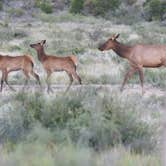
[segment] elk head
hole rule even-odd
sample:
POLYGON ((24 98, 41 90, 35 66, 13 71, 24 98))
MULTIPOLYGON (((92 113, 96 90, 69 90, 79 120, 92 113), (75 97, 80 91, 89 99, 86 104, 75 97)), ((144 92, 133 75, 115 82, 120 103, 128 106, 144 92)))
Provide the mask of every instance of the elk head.
POLYGON ((112 49, 114 48, 116 40, 120 35, 121 34, 113 34, 115 35, 111 35, 113 36, 100 46, 99 47, 98 49, 101 51, 112 49))
POLYGON ((31 47, 38 51, 39 50, 41 50, 46 42, 46 40, 42 40, 41 42, 33 44, 30 44, 30 48, 31 47))

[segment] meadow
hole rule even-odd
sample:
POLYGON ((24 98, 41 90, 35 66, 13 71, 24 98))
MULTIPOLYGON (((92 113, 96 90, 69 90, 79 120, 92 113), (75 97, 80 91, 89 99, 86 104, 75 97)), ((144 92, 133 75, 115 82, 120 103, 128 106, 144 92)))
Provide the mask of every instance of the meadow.
MULTIPOLYGON (((0 22, 0 52, 4 55, 20 55, 28 53, 32 54, 35 60, 35 70, 41 76, 43 89, 42 91, 35 87, 35 80, 32 78, 29 86, 24 93, 18 86, 17 92, 11 92, 6 86, 1 94, 0 109, 0 165, 5 166, 65 166, 80 166, 84 165, 91 166, 128 166, 132 165, 145 166, 158 166, 162 165, 163 147, 164 119, 166 107, 166 68, 150 69, 145 69, 145 87, 146 93, 142 96, 137 73, 129 82, 122 94, 119 90, 124 75, 129 67, 128 62, 116 55, 113 51, 101 52, 98 49, 99 44, 106 40, 113 34, 120 33, 119 41, 127 44, 146 43, 157 43, 166 44, 166 28, 160 25, 160 21, 146 22, 134 22, 130 25, 123 24, 119 24, 113 20, 107 20, 101 17, 97 18, 92 16, 74 15, 65 11, 55 14, 48 14, 41 12, 38 13, 34 12, 31 19, 6 17, 0 22), (46 48, 46 52, 53 55, 63 56, 74 54, 79 58, 78 70, 83 82, 83 86, 78 86, 76 81, 70 91, 65 96, 63 93, 64 87, 57 91, 59 85, 66 87, 69 81, 66 73, 54 73, 51 80, 55 92, 52 94, 47 94, 45 88, 45 79, 46 75, 38 59, 35 51, 28 46, 43 39, 47 39, 46 48)), ((22 85, 25 76, 20 72, 15 72, 9 75, 9 83, 14 86, 22 85)))

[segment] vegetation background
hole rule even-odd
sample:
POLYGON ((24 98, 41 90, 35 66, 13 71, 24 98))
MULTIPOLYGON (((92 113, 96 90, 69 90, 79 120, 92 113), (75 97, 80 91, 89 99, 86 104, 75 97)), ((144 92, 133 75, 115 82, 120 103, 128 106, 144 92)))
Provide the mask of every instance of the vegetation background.
POLYGON ((2 55, 19 55, 31 53, 35 60, 35 69, 39 74, 42 80, 43 91, 38 88, 32 78, 29 86, 25 92, 20 91, 24 80, 22 72, 16 72, 9 74, 9 81, 17 90, 16 94, 12 92, 6 87, 1 94, 0 107, 0 166, 7 166, 80 166, 84 165, 91 166, 128 166, 132 165, 145 166, 158 166, 163 165, 164 153, 164 131, 166 104, 166 68, 152 69, 145 69, 145 82, 146 94, 142 97, 140 87, 137 75, 130 80, 123 93, 119 93, 119 88, 125 74, 129 66, 126 60, 119 58, 113 51, 101 52, 97 49, 99 44, 106 40, 114 33, 121 33, 119 41, 128 44, 144 43, 155 44, 166 44, 166 0, 72 0, 0 0, 0 51, 2 55), (46 52, 54 55, 63 56, 74 54, 79 58, 78 71, 83 81, 83 86, 77 86, 76 81, 71 89, 66 95, 63 94, 65 86, 69 81, 65 73, 57 73, 52 75, 52 82, 54 90, 54 94, 47 94, 45 90, 45 73, 37 58, 35 51, 28 46, 30 44, 45 39, 47 40, 46 52))

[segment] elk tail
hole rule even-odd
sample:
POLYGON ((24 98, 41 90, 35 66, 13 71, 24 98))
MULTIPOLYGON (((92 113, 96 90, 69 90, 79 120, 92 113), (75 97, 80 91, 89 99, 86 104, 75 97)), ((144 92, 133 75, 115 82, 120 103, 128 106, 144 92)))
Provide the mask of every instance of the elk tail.
POLYGON ((70 55, 72 56, 69 56, 71 60, 72 60, 75 65, 76 67, 78 63, 78 60, 76 56, 74 55, 70 55))

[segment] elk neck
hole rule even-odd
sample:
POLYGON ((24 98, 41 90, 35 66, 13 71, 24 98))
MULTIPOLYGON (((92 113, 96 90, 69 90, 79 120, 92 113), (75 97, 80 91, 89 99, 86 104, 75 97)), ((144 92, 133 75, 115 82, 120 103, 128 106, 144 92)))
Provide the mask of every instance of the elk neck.
POLYGON ((123 58, 127 58, 127 60, 130 55, 130 53, 132 49, 132 47, 130 46, 125 45, 120 43, 116 41, 115 42, 113 50, 115 52, 121 57, 123 58))
POLYGON ((46 55, 43 47, 38 50, 37 51, 39 61, 41 61, 41 62, 45 60, 47 55, 46 55))

